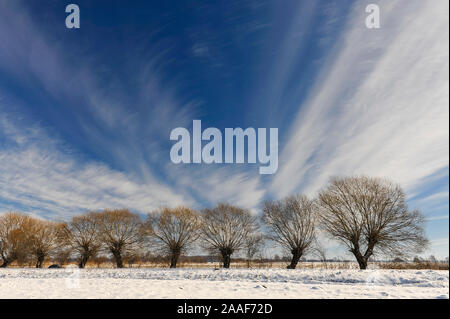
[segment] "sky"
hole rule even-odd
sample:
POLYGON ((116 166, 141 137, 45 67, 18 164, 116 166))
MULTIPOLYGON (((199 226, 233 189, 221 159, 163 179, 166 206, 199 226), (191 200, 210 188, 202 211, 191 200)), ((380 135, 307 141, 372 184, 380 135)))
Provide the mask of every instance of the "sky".
POLYGON ((52 220, 64 220, 87 211, 108 208, 128 208, 143 215, 161 206, 188 205, 197 209, 227 202, 244 207, 258 215, 263 201, 300 193, 313 197, 333 176, 362 175, 385 177, 401 185, 407 194, 409 207, 420 209, 427 218, 426 232, 432 244, 425 255, 449 256, 449 3, 445 0, 349 1, 255 1, 128 1, 125 7, 123 1, 48 0, 38 1, 0 0, 0 212, 18 211, 52 220), (170 159, 170 132, 177 127, 192 128, 193 120, 202 120, 202 128, 278 128, 279 169, 272 175, 259 175, 259 164, 174 164, 170 159), (67 29, 65 8, 71 2, 80 7, 80 28, 67 29), (380 28, 367 29, 365 8, 372 2, 380 7, 380 28))

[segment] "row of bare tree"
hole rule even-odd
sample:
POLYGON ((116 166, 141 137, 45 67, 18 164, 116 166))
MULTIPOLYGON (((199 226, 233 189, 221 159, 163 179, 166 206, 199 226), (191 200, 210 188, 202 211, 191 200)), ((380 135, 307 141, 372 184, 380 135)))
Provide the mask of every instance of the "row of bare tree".
POLYGON ((144 249, 154 249, 170 257, 170 267, 175 268, 180 256, 187 253, 197 242, 205 249, 222 257, 223 267, 229 268, 232 254, 243 249, 249 257, 256 253, 266 237, 292 253, 292 258, 288 268, 294 269, 301 257, 316 247, 318 231, 322 231, 333 239, 343 243, 355 257, 361 269, 365 269, 369 259, 375 252, 400 256, 424 250, 428 244, 423 227, 424 219, 420 212, 408 210, 404 193, 400 187, 386 180, 366 177, 345 177, 333 179, 328 186, 321 191, 316 199, 310 199, 303 195, 292 196, 279 200, 263 202, 261 220, 248 210, 227 204, 219 204, 215 208, 196 211, 187 207, 163 208, 151 213, 144 219, 126 209, 105 210, 73 217, 71 221, 64 223, 46 221, 17 213, 7 213, 0 216, 0 254, 3 268, 24 255, 31 255, 36 261, 36 267, 42 267, 43 261, 53 252, 59 249, 68 249, 77 259, 81 269, 89 260, 101 252, 107 252, 112 256, 118 268, 122 268, 124 258, 144 249))
POLYGON ((21 258, 28 254, 33 256, 36 261, 36 267, 41 267, 44 260, 49 253, 55 249, 58 244, 57 238, 59 231, 59 226, 55 223, 35 218, 17 213, 7 213, 0 216, 0 255, 2 259, 2 263, 0 267, 6 267, 12 262, 21 258))

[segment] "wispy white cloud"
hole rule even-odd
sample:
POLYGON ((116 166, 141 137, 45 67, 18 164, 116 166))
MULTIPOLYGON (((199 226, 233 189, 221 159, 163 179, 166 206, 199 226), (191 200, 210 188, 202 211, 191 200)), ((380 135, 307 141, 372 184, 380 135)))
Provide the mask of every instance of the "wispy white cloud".
MULTIPOLYGON (((136 92, 134 102, 145 108, 138 114, 129 110, 130 102, 119 78, 111 76, 107 86, 101 85, 88 62, 93 57, 79 57, 76 64, 68 63, 64 50, 45 36, 30 18, 25 10, 20 10, 18 2, 1 3, 0 18, 0 68, 11 77, 41 93, 45 92, 61 104, 57 109, 64 108, 75 116, 70 119, 76 122, 80 110, 84 110, 84 118, 77 121, 80 129, 90 140, 91 145, 99 146, 122 165, 122 170, 111 169, 106 162, 86 160, 78 156, 76 147, 66 147, 61 140, 51 138, 45 128, 29 119, 21 123, 12 119, 23 118, 23 113, 15 114, 13 110, 21 110, 16 99, 13 103, 7 97, 0 101, 1 118, 0 135, 8 143, 0 149, 0 193, 3 209, 20 208, 44 215, 68 215, 88 209, 99 209, 107 207, 126 207, 141 211, 151 210, 160 205, 192 204, 192 200, 156 178, 151 163, 152 159, 147 158, 146 154, 159 154, 160 144, 151 143, 163 135, 166 139, 168 127, 187 123, 192 118, 193 102, 187 102, 181 106, 172 89, 161 86, 155 65, 160 58, 156 55, 139 66, 130 66, 136 70, 136 92), (72 99, 83 102, 72 110, 69 104, 72 99)), ((1 92, 5 98, 8 92, 1 92)))
MULTIPOLYGON (((52 137, 41 127, 22 122, 17 124, 6 112, 0 123, 0 130, 3 134, 6 147, 0 147, 0 198, 2 202, 0 210, 12 210, 19 209, 31 214, 36 214, 49 218, 64 218, 90 210, 95 210, 113 207, 127 207, 142 213, 148 212, 160 206, 190 205, 196 208, 202 208, 201 203, 229 202, 250 209, 255 212, 265 193, 258 177, 230 167, 193 166, 181 167, 168 163, 164 170, 166 174, 165 183, 148 177, 143 180, 137 175, 112 169, 105 163, 92 161, 81 158, 71 147, 52 137), (168 181, 174 181, 169 186, 168 181)), ((0 110, 5 111, 1 106, 0 110)))
POLYGON ((441 238, 433 240, 432 240, 431 244, 434 246, 436 246, 447 245, 447 247, 449 243, 449 239, 448 237, 446 238, 441 238))
POLYGON ((23 210, 49 217, 62 218, 88 210, 94 210, 115 207, 126 207, 145 213, 161 205, 171 205, 192 204, 192 200, 175 192, 169 187, 155 180, 146 182, 139 181, 135 176, 114 170, 102 163, 90 161, 77 161, 70 149, 59 141, 49 137, 47 133, 39 127, 23 128, 15 127, 13 122, 6 120, 5 116, 0 124, 0 131, 9 131, 9 137, 6 143, 14 142, 6 148, 0 148, 0 177, 0 197, 3 201, 12 205, 3 204, 4 209, 15 209, 19 203, 23 210))
POLYGON ((426 252, 430 255, 434 255, 438 260, 443 260, 444 258, 448 258, 449 250, 448 251, 449 243, 449 239, 448 237, 444 237, 442 238, 438 238, 430 241, 430 247, 428 251, 426 252))
POLYGON ((442 220, 449 219, 449 215, 440 215, 442 216, 437 216, 429 217, 428 216, 427 221, 431 221, 442 220))
POLYGON ((265 194, 265 190, 257 174, 251 174, 251 172, 244 172, 239 169, 234 169, 231 167, 221 167, 202 166, 202 167, 182 169, 177 171, 176 175, 178 179, 178 186, 191 190, 200 201, 214 204, 218 202, 226 202, 249 209, 256 213, 265 194))
MULTIPOLYGON (((183 177, 172 174, 176 170, 170 162, 169 153, 163 151, 169 139, 170 129, 181 126, 188 127, 194 118, 198 118, 196 111, 199 101, 192 100, 184 101, 177 96, 176 81, 163 81, 160 72, 164 63, 164 51, 157 47, 146 53, 148 60, 137 59, 122 67, 133 73, 131 89, 125 90, 121 78, 111 71, 107 83, 98 79, 94 69, 89 63, 94 57, 80 57, 75 65, 67 63, 65 54, 49 41, 45 34, 41 33, 24 11, 20 11, 14 3, 9 3, 0 14, 0 40, 7 44, 0 49, 0 67, 14 75, 21 81, 26 81, 30 74, 35 75, 36 84, 69 109, 68 103, 74 98, 84 102, 76 107, 85 112, 77 124, 90 144, 102 149, 108 159, 119 163, 120 169, 112 169, 107 162, 87 160, 78 156, 76 146, 63 146, 63 141, 48 137, 49 133, 41 126, 33 124, 32 120, 20 124, 5 116, 1 124, 1 132, 10 142, 15 141, 15 147, 0 148, 1 169, 0 198, 4 201, 2 209, 13 209, 20 206, 24 210, 44 215, 68 215, 89 209, 99 209, 107 207, 126 207, 144 212, 162 205, 172 206, 182 204, 202 207, 199 203, 214 204, 218 201, 226 201, 254 209, 259 203, 264 193, 259 184, 259 177, 234 168, 218 169, 189 166, 184 169, 177 167, 176 171, 184 170, 183 177), (22 128, 26 125, 32 125, 23 132, 22 128)), ((12 109, 8 103, 0 106, 6 114, 12 109)), ((73 115, 78 116, 78 110, 73 110, 73 115)))
POLYGON ((382 18, 381 30, 367 29, 364 24, 365 14, 363 3, 356 3, 350 15, 347 28, 323 65, 315 87, 300 111, 291 128, 289 139, 280 156, 280 168, 269 190, 278 197, 298 191, 313 193, 327 182, 330 176, 346 174, 363 174, 387 177, 402 184, 409 190, 414 190, 427 177, 448 166, 449 97, 448 92, 449 79, 448 68, 448 2, 399 1, 394 3, 389 1, 379 1, 382 18))
POLYGON ((447 191, 443 191, 445 192, 440 192, 434 193, 430 195, 425 197, 418 200, 418 202, 423 203, 434 202, 438 200, 445 200, 446 198, 447 202, 449 197, 449 192, 447 191))

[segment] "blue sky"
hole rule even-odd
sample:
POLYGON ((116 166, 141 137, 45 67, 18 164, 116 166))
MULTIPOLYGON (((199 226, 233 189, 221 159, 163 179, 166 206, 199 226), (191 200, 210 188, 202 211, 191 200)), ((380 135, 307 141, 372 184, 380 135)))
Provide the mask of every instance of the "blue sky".
POLYGON ((449 128, 448 1, 172 1, 128 1, 74 1, 81 10, 81 29, 65 28, 65 1, 0 1, 0 211, 18 210, 50 219, 63 219, 93 209, 124 206, 142 214, 159 206, 186 204, 199 209, 224 200, 258 212, 262 201, 301 192, 313 196, 332 176, 358 174, 386 177, 402 185, 407 192, 411 208, 420 208, 428 219, 427 233, 432 243, 427 255, 448 256, 449 220, 449 128), (260 175, 256 164, 175 165, 170 160, 170 131, 177 127, 191 128, 193 119, 200 119, 204 128, 249 127, 276 127, 279 131, 279 168, 275 175, 260 175), (366 29, 365 6, 377 2, 381 11, 381 29, 366 29))

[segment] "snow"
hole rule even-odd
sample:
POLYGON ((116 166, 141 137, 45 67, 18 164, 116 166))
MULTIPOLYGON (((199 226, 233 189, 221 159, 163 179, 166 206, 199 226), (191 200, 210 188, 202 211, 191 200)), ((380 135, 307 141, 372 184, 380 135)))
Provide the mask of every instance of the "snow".
POLYGON ((208 269, 146 269, 142 268, 122 269, 86 269, 80 270, 75 268, 57 269, 11 269, 0 269, 0 298, 178 298, 182 299, 199 298, 267 298, 271 299, 282 298, 449 298, 449 272, 432 270, 382 270, 372 269, 368 270, 304 269, 291 270, 283 269, 222 269, 218 270, 208 269))

